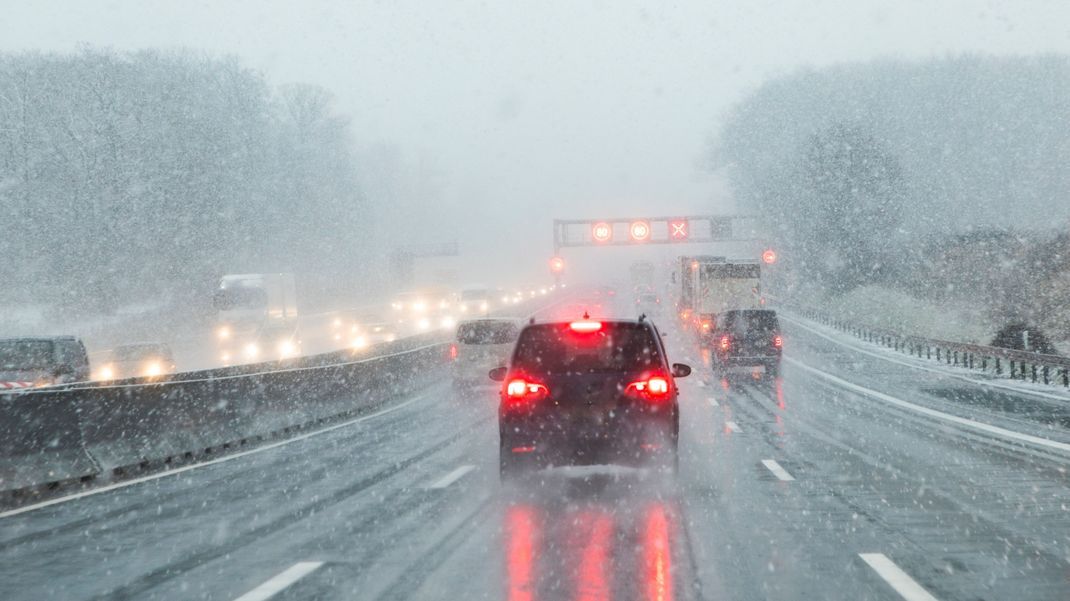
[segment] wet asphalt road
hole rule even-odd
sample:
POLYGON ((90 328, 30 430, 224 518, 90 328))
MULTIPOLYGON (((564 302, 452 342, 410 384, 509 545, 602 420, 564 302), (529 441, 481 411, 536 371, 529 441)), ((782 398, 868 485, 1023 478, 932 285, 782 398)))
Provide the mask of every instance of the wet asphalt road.
POLYGON ((1070 453, 1068 400, 1003 390, 881 359, 808 322, 785 323, 786 358, 781 379, 742 374, 716 379, 697 351, 670 331, 670 358, 697 367, 681 384, 681 458, 679 479, 610 469, 545 473, 510 488, 497 482, 496 392, 490 386, 455 394, 447 381, 348 425, 244 457, 0 519, 0 598, 7 599, 372 599, 851 599, 1068 599, 1070 592, 1070 453), (1023 435, 1054 441, 1050 446, 942 417, 970 419, 1023 435), (911 404, 895 404, 867 390, 911 404))

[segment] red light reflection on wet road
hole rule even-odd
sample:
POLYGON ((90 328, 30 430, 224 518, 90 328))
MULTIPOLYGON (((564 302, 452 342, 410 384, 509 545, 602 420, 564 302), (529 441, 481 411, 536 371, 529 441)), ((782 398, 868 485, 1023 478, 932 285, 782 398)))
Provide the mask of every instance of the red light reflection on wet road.
POLYGON ((614 526, 611 514, 604 511, 586 512, 579 515, 575 522, 580 528, 574 533, 582 538, 582 549, 579 567, 576 577, 576 601, 607 601, 611 598, 612 540, 614 526))
POLYGON ((507 509, 506 523, 507 557, 507 601, 532 601, 535 597, 535 574, 536 552, 538 541, 538 517, 534 508, 526 505, 514 505, 507 509))
POLYGON ((643 589, 646 601, 671 601, 673 597, 673 584, 671 570, 671 551, 669 535, 669 520, 664 505, 659 503, 650 506, 646 512, 642 536, 643 573, 644 583, 643 589))
POLYGON ((583 502, 576 504, 551 502, 545 505, 519 504, 506 507, 504 532, 506 601, 535 601, 539 599, 572 599, 578 601, 610 601, 615 598, 651 601, 671 601, 674 597, 672 541, 677 514, 663 501, 635 501, 616 498, 606 503, 583 502))

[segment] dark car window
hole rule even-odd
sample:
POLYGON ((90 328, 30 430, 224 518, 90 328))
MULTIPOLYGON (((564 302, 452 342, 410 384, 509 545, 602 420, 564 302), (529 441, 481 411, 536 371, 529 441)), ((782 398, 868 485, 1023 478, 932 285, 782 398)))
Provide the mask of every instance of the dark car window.
POLYGON ((662 363, 659 347, 653 331, 645 325, 634 323, 604 323, 602 329, 596 332, 586 333, 575 332, 566 324, 548 324, 528 327, 521 334, 513 360, 513 368, 540 373, 631 372, 660 367, 662 363))
POLYGON ((0 368, 7 370, 48 369, 55 365, 54 349, 53 342, 46 340, 8 340, 0 342, 0 368))
POLYGON ((213 305, 218 310, 249 309, 258 309, 266 307, 268 302, 266 291, 260 288, 235 287, 225 289, 217 290, 213 298, 213 305))
POLYGON ((468 322, 460 324, 457 331, 457 342, 468 345, 503 344, 511 343, 516 340, 519 333, 519 327, 514 322, 489 322, 468 322))
POLYGON ((88 368, 88 358, 84 347, 81 342, 74 340, 61 340, 56 343, 57 358, 59 363, 65 367, 76 370, 82 370, 88 368))
POLYGON ((755 334, 759 333, 765 334, 779 331, 779 324, 775 312, 768 310, 754 310, 750 311, 729 311, 724 314, 722 321, 722 328, 726 331, 739 335, 755 334))

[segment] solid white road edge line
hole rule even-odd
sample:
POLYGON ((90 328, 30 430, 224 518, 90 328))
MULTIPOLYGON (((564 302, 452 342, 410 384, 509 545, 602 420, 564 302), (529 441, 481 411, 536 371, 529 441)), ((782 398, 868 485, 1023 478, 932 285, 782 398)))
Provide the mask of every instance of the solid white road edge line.
POLYGON ((474 469, 474 465, 464 465, 455 469, 427 487, 430 489, 443 489, 449 486, 453 483, 461 478, 474 469))
POLYGON ((217 464, 273 449, 384 415, 400 409, 427 397, 431 393, 425 392, 409 400, 374 413, 281 441, 219 458, 113 484, 6 511, 0 513, 0 519, 13 516, 54 505, 154 480, 176 475, 188 471, 217 464))
POLYGON ((741 430, 737 423, 733 421, 726 421, 726 426, 730 431, 738 433, 742 431, 741 430))
POLYGON ((1070 444, 1012 431, 985 423, 957 416, 911 403, 872 389, 855 384, 831 374, 809 366, 795 359, 788 357, 783 357, 786 361, 819 377, 842 387, 872 398, 884 401, 890 404, 949 422, 965 426, 972 429, 1001 437, 1042 447, 1070 453, 1070 444))
MULTIPOLYGON (((974 378, 955 372, 949 369, 940 369, 901 359, 897 357, 873 351, 863 347, 866 343, 853 340, 840 340, 804 323, 796 318, 783 315, 784 319, 812 333, 829 341, 867 355, 900 365, 958 379, 972 384, 1005 390, 1012 392, 1063 401, 1069 398, 1065 395, 1060 395, 1037 390, 1031 390, 991 380, 974 378)), ((915 359, 920 362, 924 360, 915 359)))
POLYGON ((323 562, 299 562, 250 591, 239 597, 234 601, 266 601, 323 565, 323 562))
POLYGON ((886 556, 881 553, 860 553, 859 556, 884 580, 907 601, 936 601, 938 600, 886 556))
POLYGON ((760 462, 781 481, 793 481, 796 479, 789 473, 776 461, 772 459, 765 459, 760 462))

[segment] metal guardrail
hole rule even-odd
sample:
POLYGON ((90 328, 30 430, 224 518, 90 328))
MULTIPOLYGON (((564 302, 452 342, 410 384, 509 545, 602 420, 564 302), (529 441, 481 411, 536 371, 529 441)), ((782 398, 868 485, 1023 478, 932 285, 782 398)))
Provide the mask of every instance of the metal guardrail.
POLYGON ((899 332, 845 321, 813 309, 793 307, 796 312, 810 319, 852 335, 862 340, 892 349, 913 356, 937 361, 945 364, 983 371, 1017 380, 1048 384, 1060 384, 1064 387, 1070 387, 1070 357, 1037 353, 989 346, 948 341, 904 334, 899 332))

